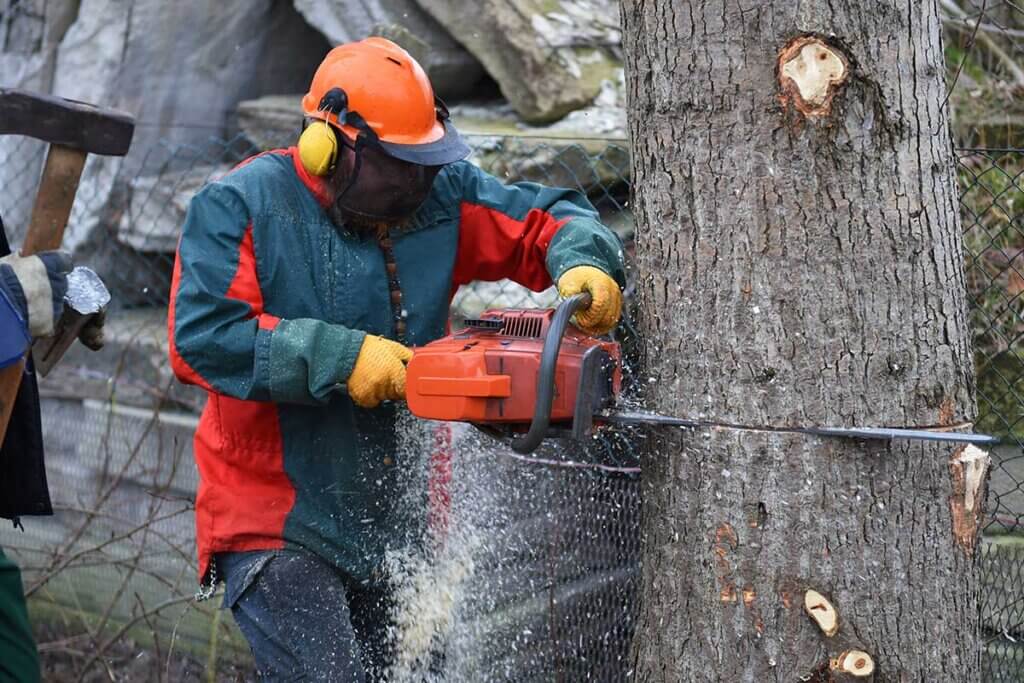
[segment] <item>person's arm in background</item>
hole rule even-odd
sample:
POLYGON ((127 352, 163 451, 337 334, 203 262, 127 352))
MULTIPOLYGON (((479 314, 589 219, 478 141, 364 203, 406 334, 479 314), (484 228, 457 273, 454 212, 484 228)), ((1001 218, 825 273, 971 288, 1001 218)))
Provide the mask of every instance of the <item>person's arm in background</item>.
MULTIPOLYGON (((0 340, 0 361, 11 373, 28 351, 31 338, 50 335, 63 308, 71 258, 64 252, 45 252, 27 257, 11 254, 3 227, 0 222, 0 340)), ((36 378, 30 363, 21 376, 6 432, 0 435, 0 518, 15 519, 25 515, 50 515, 52 510, 45 471, 42 427, 36 378)))
POLYGON ((437 182, 448 185, 437 189, 455 195, 460 205, 460 227, 458 253, 453 274, 453 286, 458 286, 476 280, 492 281, 507 278, 538 292, 556 282, 563 297, 587 290, 593 297, 591 308, 577 315, 577 321, 587 333, 602 334, 615 327, 621 311, 621 289, 625 284, 622 243, 613 232, 601 223, 597 212, 582 193, 567 189, 551 188, 529 182, 506 184, 467 162, 461 162, 447 169, 437 182))
POLYGON ((410 352, 396 343, 339 325, 311 319, 280 319, 265 312, 257 275, 250 217, 242 199, 230 188, 214 183, 201 190, 190 204, 176 258, 168 320, 171 364, 178 379, 238 399, 312 404, 325 402, 345 384, 353 402, 370 408, 385 398, 404 398, 404 364, 410 352))
POLYGON ((45 337, 53 333, 55 324, 62 312, 67 285, 67 274, 71 271, 72 263, 70 255, 59 251, 49 251, 27 257, 11 254, 0 258, 0 293, 9 311, 16 316, 8 322, 19 325, 31 338, 45 337))

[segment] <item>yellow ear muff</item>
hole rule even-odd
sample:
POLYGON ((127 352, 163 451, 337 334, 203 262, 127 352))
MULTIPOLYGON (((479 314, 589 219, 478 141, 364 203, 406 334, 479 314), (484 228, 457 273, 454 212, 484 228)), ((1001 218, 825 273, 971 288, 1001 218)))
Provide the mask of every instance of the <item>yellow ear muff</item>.
POLYGON ((329 174, 332 170, 336 161, 338 141, 336 135, 325 120, 322 125, 313 124, 307 127, 302 133, 298 142, 298 147, 300 159, 307 172, 316 176, 324 176, 329 174))

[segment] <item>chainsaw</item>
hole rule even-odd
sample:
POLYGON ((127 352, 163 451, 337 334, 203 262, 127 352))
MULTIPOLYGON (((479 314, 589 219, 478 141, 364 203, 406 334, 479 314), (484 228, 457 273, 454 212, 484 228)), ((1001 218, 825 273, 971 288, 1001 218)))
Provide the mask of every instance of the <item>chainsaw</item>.
MULTIPOLYGON (((416 349, 407 367, 406 398, 410 412, 423 419, 468 422, 493 435, 511 438, 511 449, 522 454, 532 453, 545 438, 570 438, 582 441, 601 425, 650 425, 696 429, 725 428, 754 429, 726 422, 668 416, 641 411, 615 410, 622 388, 622 353, 617 342, 588 336, 571 324, 572 315, 590 305, 590 295, 585 293, 565 299, 556 309, 507 309, 486 311, 478 318, 466 320, 464 329, 416 349)), ((886 440, 907 439, 992 445, 999 439, 981 434, 951 432, 949 428, 921 429, 807 426, 756 428, 761 430, 842 438, 886 440)))

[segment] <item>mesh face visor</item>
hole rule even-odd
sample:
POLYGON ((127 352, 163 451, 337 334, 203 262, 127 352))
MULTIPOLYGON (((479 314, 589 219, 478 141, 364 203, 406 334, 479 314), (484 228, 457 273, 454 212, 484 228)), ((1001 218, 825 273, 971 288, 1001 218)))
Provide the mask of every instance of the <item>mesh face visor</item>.
POLYGON ((362 218, 386 221, 398 221, 411 216, 426 200, 441 166, 426 166, 394 158, 388 154, 378 145, 368 144, 360 145, 358 139, 355 145, 343 144, 347 149, 353 150, 354 163, 349 180, 335 200, 335 204, 345 213, 362 218))

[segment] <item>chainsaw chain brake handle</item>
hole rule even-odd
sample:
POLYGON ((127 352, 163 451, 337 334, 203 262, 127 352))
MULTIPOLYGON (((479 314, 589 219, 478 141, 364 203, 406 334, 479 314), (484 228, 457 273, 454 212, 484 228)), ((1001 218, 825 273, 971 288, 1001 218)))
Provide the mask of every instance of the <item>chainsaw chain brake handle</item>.
POLYGON ((527 454, 533 452, 548 434, 551 413, 555 390, 555 376, 560 348, 566 330, 574 314, 590 306, 592 299, 589 293, 584 292, 572 296, 561 303, 557 308, 550 322, 544 341, 537 383, 536 403, 532 420, 529 429, 524 435, 514 438, 511 443, 512 450, 521 454, 527 454))

